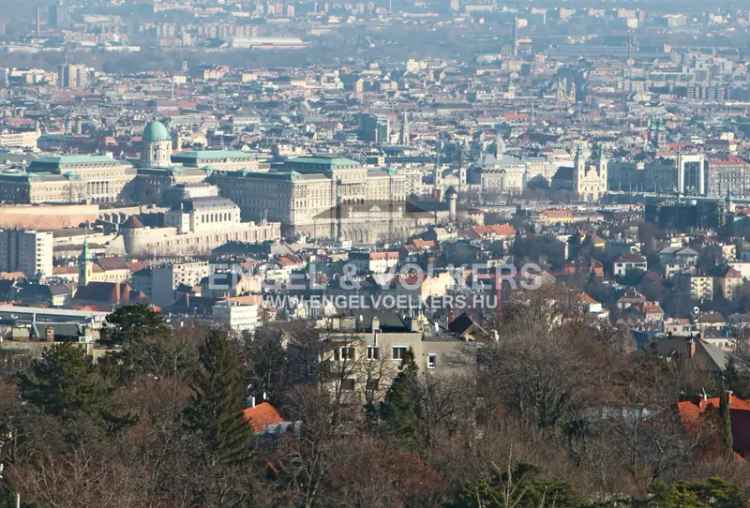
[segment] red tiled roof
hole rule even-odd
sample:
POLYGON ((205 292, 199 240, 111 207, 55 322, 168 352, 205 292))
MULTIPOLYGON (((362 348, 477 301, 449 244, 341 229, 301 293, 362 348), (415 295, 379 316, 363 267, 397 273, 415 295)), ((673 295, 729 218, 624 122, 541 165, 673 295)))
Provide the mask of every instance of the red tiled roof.
POLYGON ((299 259, 294 256, 288 255, 278 257, 278 262, 282 267, 295 266, 302 264, 302 260, 299 259))
MULTIPOLYGON (((718 411, 720 407, 720 397, 704 398, 697 404, 691 401, 684 401, 678 402, 677 407, 682 423, 688 427, 693 427, 698 424, 699 417, 707 411, 712 410, 718 411)), ((732 395, 730 402, 730 409, 733 411, 750 411, 750 401, 744 400, 732 395)))
POLYGON ((748 163, 747 161, 737 156, 731 155, 726 158, 722 159, 714 159, 712 158, 708 161, 711 166, 728 166, 743 165, 747 165, 748 163))
POLYGON ((137 229, 144 228, 142 221, 135 215, 131 215, 127 220, 122 226, 122 228, 133 229, 137 229))
POLYGON ((654 313, 663 313, 663 311, 659 303, 657 302, 647 302, 649 301, 643 303, 643 312, 647 314, 654 313))
POLYGON ((582 291, 577 293, 576 297, 579 303, 589 305, 599 303, 595 299, 588 294, 588 293, 582 291))
POLYGON ((573 215, 572 211, 565 209, 548 209, 541 212, 540 215, 547 218, 563 218, 572 217, 573 215))
POLYGON ((640 254, 630 253, 626 253, 616 258, 615 263, 627 262, 630 263, 641 263, 646 262, 646 258, 640 254))
POLYGON ((415 248, 419 250, 424 250, 434 248, 436 247, 436 242, 432 240, 413 239, 412 243, 415 248))
POLYGON ((727 271, 724 276, 726 278, 742 278, 742 276, 740 272, 735 269, 730 267, 727 271))
MULTIPOLYGON (((750 458, 750 402, 731 395, 730 400, 730 412, 733 446, 739 460, 750 458)), ((692 433, 700 430, 703 415, 709 411, 717 415, 720 409, 720 401, 718 397, 703 399, 698 404, 688 401, 683 401, 678 403, 677 407, 680 418, 684 426, 692 433)))
POLYGON ((378 252, 373 252, 369 253, 369 260, 399 260, 399 252, 395 251, 380 251, 378 252))
POLYGON ((252 295, 247 295, 228 297, 224 299, 224 300, 242 305, 260 305, 262 302, 262 296, 257 294, 250 294, 252 295))
POLYGON ((276 408, 268 402, 263 402, 255 406, 242 411, 245 418, 251 426, 254 432, 263 432, 268 426, 282 423, 284 420, 276 408))

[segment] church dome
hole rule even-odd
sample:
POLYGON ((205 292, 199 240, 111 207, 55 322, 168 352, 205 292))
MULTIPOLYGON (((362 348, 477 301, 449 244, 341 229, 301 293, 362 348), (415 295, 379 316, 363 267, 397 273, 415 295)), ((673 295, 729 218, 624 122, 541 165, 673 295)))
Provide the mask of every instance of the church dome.
POLYGON ((155 143, 165 141, 171 141, 171 136, 165 125, 158 121, 152 121, 147 124, 144 130, 143 139, 145 143, 155 143))

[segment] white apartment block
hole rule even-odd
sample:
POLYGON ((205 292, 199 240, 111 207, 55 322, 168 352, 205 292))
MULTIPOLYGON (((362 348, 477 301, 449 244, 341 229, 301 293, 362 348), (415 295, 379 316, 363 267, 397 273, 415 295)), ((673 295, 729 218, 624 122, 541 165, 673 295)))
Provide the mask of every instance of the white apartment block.
POLYGON ((53 275, 53 245, 54 241, 52 233, 20 230, 0 230, 0 272, 21 272, 28 278, 43 278, 53 275))
POLYGON ((217 303, 213 306, 212 311, 213 317, 216 322, 239 334, 246 333, 253 333, 258 325, 258 306, 253 304, 245 304, 229 300, 225 300, 217 303))

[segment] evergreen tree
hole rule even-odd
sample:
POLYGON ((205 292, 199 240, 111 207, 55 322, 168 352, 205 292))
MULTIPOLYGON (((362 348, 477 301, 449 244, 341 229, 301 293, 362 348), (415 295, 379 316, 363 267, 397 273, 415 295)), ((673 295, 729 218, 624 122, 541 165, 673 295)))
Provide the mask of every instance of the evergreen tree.
POLYGON ((110 326, 108 330, 108 338, 113 342, 120 344, 130 341, 141 340, 145 338, 158 338, 169 334, 170 330, 168 325, 164 320, 162 314, 143 304, 122 306, 107 316, 106 320, 110 326))
POLYGON ((82 347, 73 343, 63 343, 46 349, 40 359, 34 361, 29 369, 18 374, 17 379, 18 388, 22 399, 37 407, 47 414, 65 418, 74 417, 81 413, 96 417, 109 413, 111 389, 98 374, 94 366, 82 347))
POLYGON ((730 357, 729 361, 725 370, 722 374, 727 389, 732 390, 734 394, 743 399, 750 398, 750 374, 747 369, 739 367, 735 359, 730 357))
POLYGON ((740 488, 717 477, 712 477, 705 481, 689 483, 680 481, 668 485, 662 482, 655 482, 652 488, 652 496, 648 501, 641 503, 634 503, 634 506, 640 506, 649 507, 656 506, 660 508, 707 508, 711 507, 724 508, 744 508, 750 500, 740 488))
POLYGON ((247 380, 255 394, 266 394, 267 400, 276 401, 287 387, 287 366, 288 362, 287 353, 282 344, 280 335, 272 330, 260 328, 252 339, 246 339, 244 343, 244 357, 247 368, 247 380))
POLYGON ((408 447, 414 447, 418 444, 420 411, 420 388, 418 376, 418 368, 414 360, 413 350, 409 349, 403 359, 399 373, 388 390, 385 398, 380 407, 380 413, 384 426, 385 433, 395 437, 408 447))
POLYGON ((722 383, 722 388, 720 396, 720 411, 722 430, 722 437, 726 453, 731 456, 734 455, 731 413, 731 406, 730 393, 725 388, 724 383, 722 383))
POLYGON ((527 508, 547 507, 566 508, 582 508, 586 506, 578 497, 568 483, 561 481, 543 478, 539 469, 532 465, 523 463, 519 463, 503 471, 493 465, 489 473, 483 478, 469 482, 464 486, 463 490, 456 500, 446 504, 446 508, 502 508, 506 507, 527 508))
POLYGON ((119 384, 125 384, 140 375, 147 375, 161 377, 179 376, 192 370, 195 362, 195 349, 188 336, 174 334, 161 314, 144 305, 132 305, 122 307, 106 317, 109 324, 108 339, 121 347, 100 360, 99 365, 100 371, 108 378, 119 384))
POLYGON ((187 427, 198 436, 206 453, 205 459, 209 466, 222 465, 239 465, 247 462, 250 458, 252 435, 251 429, 242 412, 245 404, 244 376, 240 364, 240 355, 238 349, 223 332, 211 331, 199 350, 199 367, 195 373, 191 387, 193 391, 193 397, 185 412, 187 427))

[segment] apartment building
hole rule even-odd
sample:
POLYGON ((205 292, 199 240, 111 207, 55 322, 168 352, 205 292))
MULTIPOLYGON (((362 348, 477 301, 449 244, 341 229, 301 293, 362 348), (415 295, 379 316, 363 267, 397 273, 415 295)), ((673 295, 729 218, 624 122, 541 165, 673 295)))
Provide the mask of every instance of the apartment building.
POLYGON ((377 311, 350 317, 328 318, 318 323, 325 346, 322 350, 320 361, 329 378, 329 389, 342 395, 349 403, 362 403, 382 400, 410 350, 421 375, 446 378, 470 373, 475 367, 474 351, 479 344, 472 339, 477 335, 464 333, 455 327, 443 329, 428 321, 424 316, 404 317, 389 311, 377 311))
POLYGON ((43 278, 53 275, 53 247, 54 241, 53 234, 49 232, 41 232, 30 230, 0 230, 0 272, 21 272, 28 278, 43 278))

